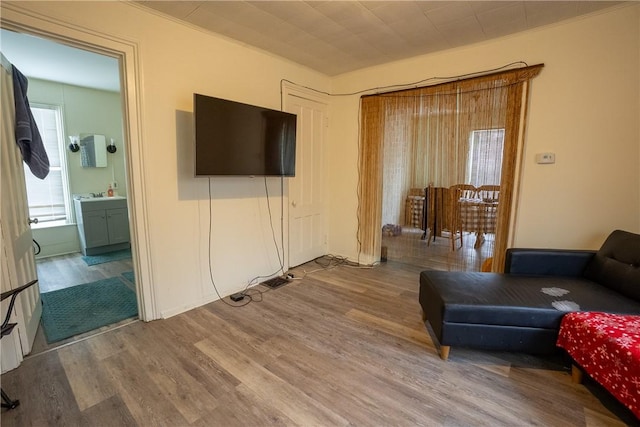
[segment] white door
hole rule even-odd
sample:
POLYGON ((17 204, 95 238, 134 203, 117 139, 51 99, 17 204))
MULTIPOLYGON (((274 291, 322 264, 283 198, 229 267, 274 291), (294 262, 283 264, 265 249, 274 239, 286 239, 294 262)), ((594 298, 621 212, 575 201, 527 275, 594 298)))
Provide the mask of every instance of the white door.
POLYGON ((327 104, 311 99, 305 94, 295 93, 291 87, 286 94, 285 103, 286 111, 297 114, 296 175, 289 180, 289 266, 293 267, 304 263, 326 254, 326 220, 324 196, 325 158, 324 150, 327 122, 327 104))
MULTIPOLYGON (((15 109, 13 95, 13 88, 10 71, 4 68, 0 69, 2 82, 1 99, 2 104, 0 154, 0 237, 1 251, 0 266, 2 283, 0 287, 3 292, 23 285, 37 278, 28 213, 27 199, 23 165, 21 154, 15 142, 15 109)), ((25 355, 31 351, 42 312, 38 285, 36 284, 20 293, 17 299, 11 321, 18 324, 11 334, 0 341, 2 373, 19 365, 25 355)), ((10 299, 6 299, 2 305, 1 319, 3 321, 10 299)))

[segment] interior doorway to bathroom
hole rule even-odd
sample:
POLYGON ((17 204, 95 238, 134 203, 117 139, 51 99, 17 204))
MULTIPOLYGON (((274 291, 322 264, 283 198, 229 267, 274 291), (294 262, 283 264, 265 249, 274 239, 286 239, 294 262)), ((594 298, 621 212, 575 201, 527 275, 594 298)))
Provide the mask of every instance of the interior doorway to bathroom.
MULTIPOLYGON (((126 202, 127 184, 122 102, 120 91, 120 73, 117 59, 74 48, 45 39, 2 29, 2 52, 29 80, 28 97, 51 163, 50 173, 46 179, 30 186, 29 180, 35 180, 26 167, 27 196, 31 221, 38 219, 38 224, 31 224, 40 290, 43 303, 43 322, 37 334, 32 354, 137 318, 136 286, 131 252, 123 249, 130 246, 128 235, 125 242, 116 246, 119 251, 106 251, 89 257, 84 248, 86 241, 79 231, 78 200, 97 195, 114 195, 126 202), (101 304, 113 307, 117 311, 126 304, 125 317, 106 316, 103 323, 89 323, 84 319, 73 318, 80 311, 78 307, 92 298, 99 298, 101 304), (101 153, 106 160, 102 167, 86 160, 87 150, 72 150, 70 146, 74 140, 80 142, 88 135, 104 135, 111 149, 101 153), (45 309, 58 304, 53 328, 43 329, 44 322, 53 322, 45 309), (57 74, 42 75, 33 70, 56 70, 57 74), (61 73, 60 61, 71 66, 61 73), (90 324, 91 330, 75 327, 90 324), (64 331, 60 331, 61 324, 71 327, 64 331), (122 302, 121 294, 127 294, 127 301, 122 302), (56 54, 43 55, 43 51, 56 54)), ((127 235, 129 231, 127 208, 124 204, 124 214, 127 235)), ((101 201, 89 205, 98 206, 101 201)), ((101 220, 109 221, 106 215, 101 220)), ((90 316, 95 320, 101 316, 90 316)))

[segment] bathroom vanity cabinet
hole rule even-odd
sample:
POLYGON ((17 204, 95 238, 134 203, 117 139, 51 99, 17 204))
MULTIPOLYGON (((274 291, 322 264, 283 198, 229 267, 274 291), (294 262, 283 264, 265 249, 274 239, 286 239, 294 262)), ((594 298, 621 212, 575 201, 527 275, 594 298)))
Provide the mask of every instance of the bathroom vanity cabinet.
POLYGON ((74 200, 77 224, 83 255, 95 255, 130 248, 130 233, 126 197, 104 197, 102 198, 86 198, 74 200))

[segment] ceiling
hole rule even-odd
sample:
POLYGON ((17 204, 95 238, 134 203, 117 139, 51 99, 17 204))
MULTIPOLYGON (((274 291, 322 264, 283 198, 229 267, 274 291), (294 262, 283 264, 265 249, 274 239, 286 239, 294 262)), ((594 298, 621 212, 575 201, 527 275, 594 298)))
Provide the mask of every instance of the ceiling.
POLYGON ((488 40, 569 19, 623 3, 617 1, 241 1, 137 1, 140 5, 198 27, 267 51, 331 76, 375 65, 488 40))
MULTIPOLYGON (((256 47, 331 76, 383 63, 491 39, 587 14, 623 3, 618 1, 139 1, 143 8, 256 47)), ((119 65, 116 59, 36 37, 0 29, 0 50, 25 76, 111 91, 120 91, 119 65)))
POLYGON ((110 91, 120 91, 119 65, 118 60, 114 58, 71 47, 45 39, 2 29, 0 33, 0 50, 5 57, 27 77, 52 81, 110 91))

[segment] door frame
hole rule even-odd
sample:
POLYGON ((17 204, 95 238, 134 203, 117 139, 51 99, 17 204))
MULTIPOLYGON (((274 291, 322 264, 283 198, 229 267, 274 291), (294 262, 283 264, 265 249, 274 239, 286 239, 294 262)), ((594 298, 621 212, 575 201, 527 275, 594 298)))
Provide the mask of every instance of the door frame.
POLYGON ((158 316, 150 254, 151 243, 149 238, 148 209, 146 195, 143 136, 141 111, 142 99, 140 92, 141 84, 139 47, 138 43, 95 30, 58 21, 46 16, 21 10, 19 5, 2 3, 1 28, 44 38, 73 47, 116 58, 119 62, 121 89, 124 139, 128 142, 124 144, 127 181, 128 206, 130 222, 133 266, 136 279, 136 289, 139 318, 144 321, 156 320, 158 316))

